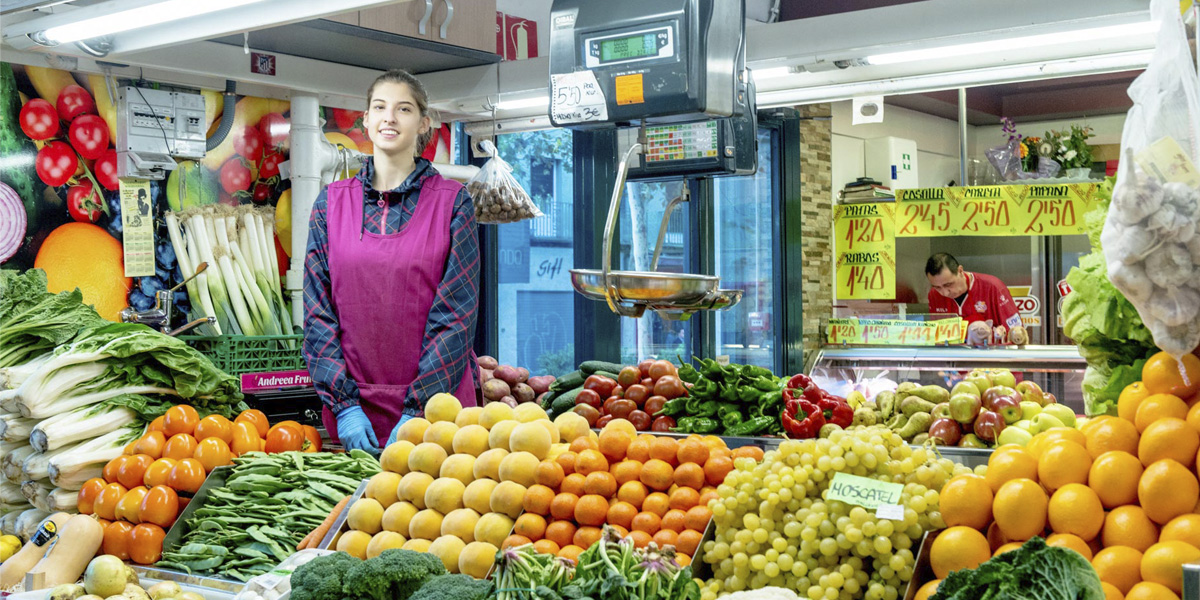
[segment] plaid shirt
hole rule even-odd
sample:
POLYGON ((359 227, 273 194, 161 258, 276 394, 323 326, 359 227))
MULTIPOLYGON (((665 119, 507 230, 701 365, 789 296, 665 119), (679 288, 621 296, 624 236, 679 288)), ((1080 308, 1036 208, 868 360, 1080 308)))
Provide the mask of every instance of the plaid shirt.
MULTIPOLYGON (((425 403, 434 393, 455 391, 468 369, 472 369, 471 356, 477 317, 480 258, 473 201, 464 188, 455 199, 451 224, 451 245, 444 274, 428 316, 418 372, 405 397, 403 413, 422 417, 425 403)), ((318 397, 336 414, 346 408, 359 405, 360 397, 358 386, 347 370, 339 336, 339 321, 331 296, 331 283, 328 265, 327 191, 323 189, 316 199, 311 213, 305 263, 304 291, 305 319, 303 351, 318 397)), ((423 180, 437 173, 428 160, 418 158, 413 172, 399 188, 381 194, 372 188, 373 160, 368 160, 356 177, 363 183, 365 231, 377 234, 394 234, 406 224, 414 212, 423 180), (376 201, 381 197, 387 202, 382 206, 376 201)))

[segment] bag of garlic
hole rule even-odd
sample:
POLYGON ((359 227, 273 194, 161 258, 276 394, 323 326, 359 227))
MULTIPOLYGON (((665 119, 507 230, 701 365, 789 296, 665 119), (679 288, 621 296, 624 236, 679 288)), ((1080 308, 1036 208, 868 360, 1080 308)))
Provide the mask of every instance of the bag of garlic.
POLYGON ((512 223, 527 219, 544 216, 520 184, 511 174, 513 167, 499 157, 498 150, 490 140, 483 140, 479 146, 491 156, 478 173, 467 182, 466 189, 473 198, 477 222, 487 224, 512 223))
POLYGON ((1148 68, 1133 82, 1128 92, 1134 103, 1127 116, 1122 135, 1120 166, 1101 240, 1110 282, 1130 300, 1153 335, 1156 346, 1178 358, 1200 345, 1200 171, 1196 167, 1200 154, 1200 82, 1191 55, 1177 2, 1173 0, 1151 0, 1151 18, 1161 23, 1154 55, 1148 68))

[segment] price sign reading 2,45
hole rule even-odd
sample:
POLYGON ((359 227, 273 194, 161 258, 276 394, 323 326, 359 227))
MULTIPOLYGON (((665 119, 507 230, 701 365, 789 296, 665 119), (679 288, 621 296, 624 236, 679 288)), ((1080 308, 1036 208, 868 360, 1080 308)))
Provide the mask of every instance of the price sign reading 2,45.
POLYGON ((931 236, 950 231, 951 227, 951 212, 948 201, 938 201, 905 203, 898 221, 903 224, 897 234, 901 236, 931 236))

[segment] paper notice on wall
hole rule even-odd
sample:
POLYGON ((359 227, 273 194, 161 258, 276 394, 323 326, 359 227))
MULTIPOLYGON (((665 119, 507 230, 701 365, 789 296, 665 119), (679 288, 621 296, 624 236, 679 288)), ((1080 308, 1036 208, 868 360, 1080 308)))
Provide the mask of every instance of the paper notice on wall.
POLYGON ((852 103, 853 110, 852 125, 856 125, 874 123, 881 123, 884 119, 884 97, 880 95, 853 98, 852 103))
POLYGON ((552 75, 551 114, 555 123, 576 123, 608 120, 607 102, 594 73, 590 70, 552 75))
POLYGON ((149 181, 141 180, 120 180, 120 192, 123 232, 124 272, 126 277, 154 276, 156 272, 154 229, 154 221, 149 181))

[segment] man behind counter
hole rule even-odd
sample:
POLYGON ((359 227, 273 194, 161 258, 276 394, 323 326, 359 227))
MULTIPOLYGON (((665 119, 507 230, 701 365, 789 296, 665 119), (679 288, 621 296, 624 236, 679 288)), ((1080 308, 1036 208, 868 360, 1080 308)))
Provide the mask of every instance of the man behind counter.
POLYGON ((931 287, 927 296, 931 313, 957 314, 969 323, 967 342, 972 345, 1011 343, 1021 345, 1028 343, 1028 334, 1023 326, 1015 303, 1006 286, 996 277, 981 273, 967 272, 952 255, 945 253, 936 253, 927 260, 925 271, 931 287))

